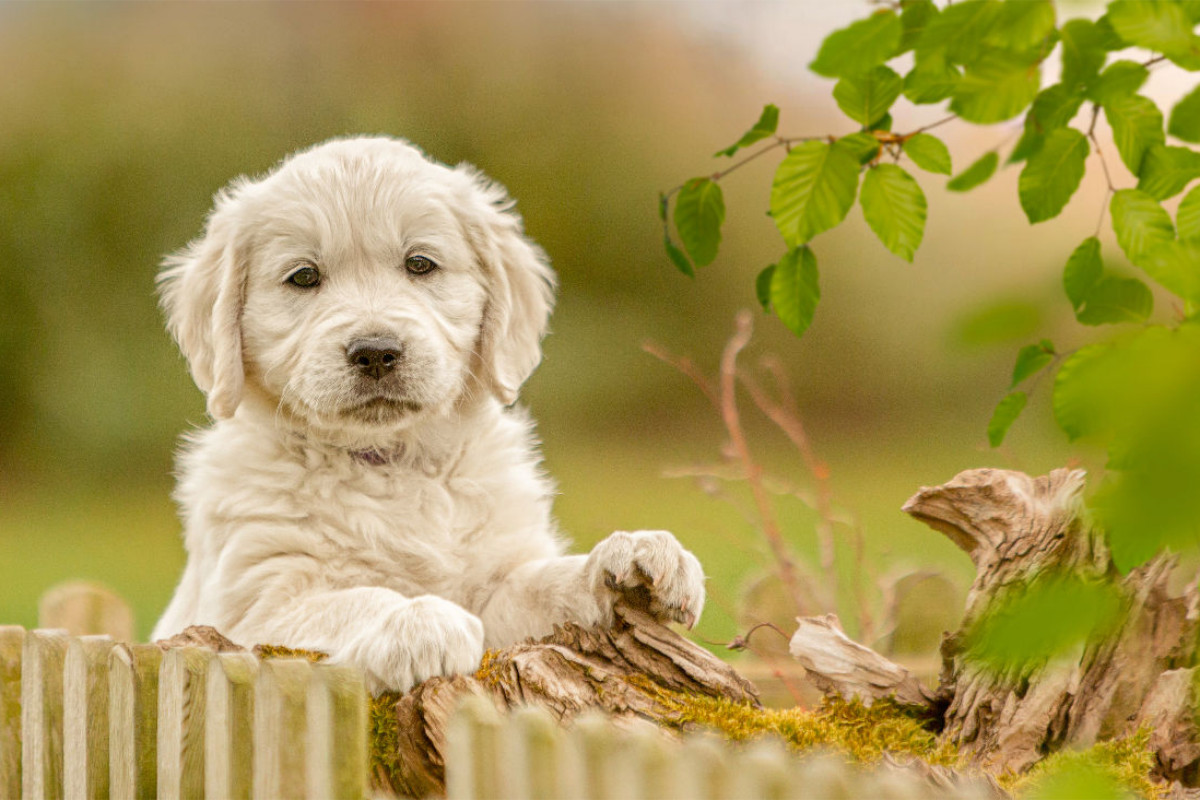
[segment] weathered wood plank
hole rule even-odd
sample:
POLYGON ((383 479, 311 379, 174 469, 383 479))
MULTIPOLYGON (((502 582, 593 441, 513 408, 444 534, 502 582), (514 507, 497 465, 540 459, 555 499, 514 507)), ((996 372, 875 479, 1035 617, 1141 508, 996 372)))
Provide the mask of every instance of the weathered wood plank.
POLYGON ((351 667, 323 664, 314 665, 308 690, 306 759, 308 768, 307 795, 310 800, 322 800, 326 798, 361 798, 367 796, 368 740, 367 694, 361 672, 351 667))
POLYGON ((18 626, 0 626, 0 797, 19 797, 21 792, 21 679, 22 673, 21 660, 25 630, 18 626))
POLYGON ((159 672, 164 652, 156 645, 138 644, 119 644, 109 653, 109 709, 110 797, 119 800, 156 797, 157 793, 157 747, 159 672))
POLYGON ((68 641, 67 632, 60 630, 36 630, 25 633, 22 655, 22 796, 28 800, 54 799, 63 797, 63 669, 68 641))
POLYGON ((248 653, 222 653, 211 663, 207 677, 205 741, 205 795, 211 798, 250 798, 253 793, 253 735, 254 687, 258 671, 258 660, 248 653))
POLYGON ((532 800, 552 800, 560 795, 560 764, 562 757, 563 733, 558 724, 544 708, 526 705, 513 711, 510 720, 510 730, 501 743, 504 758, 513 766, 514 796, 532 800))
POLYGON ((489 699, 473 694, 463 697, 445 730, 446 762, 446 800, 479 800, 496 796, 498 781, 498 743, 501 721, 494 703, 489 699))
POLYGON ((312 665, 305 659, 281 659, 262 661, 255 686, 254 731, 254 796, 266 798, 303 798, 307 793, 305 784, 307 777, 305 744, 307 721, 306 705, 312 665))
POLYGON ((54 586, 43 595, 39 604, 39 627, 47 629, 63 629, 73 636, 107 635, 116 641, 134 641, 134 624, 132 610, 125 600, 110 589, 98 583, 83 581, 72 581, 54 586))
POLYGON ((159 678, 159 712, 157 736, 158 797, 164 800, 200 797, 204 792, 205 699, 208 668, 216 653, 205 648, 184 647, 167 651, 162 661, 159 678))
POLYGON ((68 798, 108 798, 109 792, 108 658, 114 644, 110 637, 102 635, 73 638, 69 641, 64 663, 63 684, 63 723, 64 795, 68 798))

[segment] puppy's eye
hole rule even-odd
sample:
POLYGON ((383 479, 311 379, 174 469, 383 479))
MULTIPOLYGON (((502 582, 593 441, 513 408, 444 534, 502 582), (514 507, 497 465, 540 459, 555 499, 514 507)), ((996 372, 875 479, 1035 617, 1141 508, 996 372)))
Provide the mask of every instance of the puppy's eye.
POLYGON ((313 266, 304 266, 287 277, 286 282, 301 288, 312 288, 317 286, 320 282, 321 277, 317 268, 313 266))
POLYGON ((429 272, 436 268, 437 264, 427 257, 418 255, 410 257, 405 262, 406 269, 411 273, 416 274, 424 274, 429 272))

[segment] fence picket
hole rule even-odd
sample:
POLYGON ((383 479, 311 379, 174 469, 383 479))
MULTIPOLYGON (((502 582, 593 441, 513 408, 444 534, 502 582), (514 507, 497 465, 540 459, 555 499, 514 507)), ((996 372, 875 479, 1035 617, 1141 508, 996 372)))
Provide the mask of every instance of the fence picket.
POLYGON ((562 755, 562 732, 558 724, 544 708, 529 706, 518 709, 511 713, 508 723, 510 730, 501 738, 502 758, 513 767, 513 795, 524 800, 553 800, 559 796, 559 774, 562 755))
POLYGON ((109 684, 109 769, 110 797, 114 800, 131 800, 157 796, 157 747, 159 672, 164 652, 154 644, 118 644, 109 654, 108 670, 109 684))
POLYGON ((253 790, 256 797, 273 798, 301 798, 305 796, 307 775, 305 747, 307 720, 306 706, 312 665, 305 659, 272 659, 261 662, 255 686, 253 756, 254 770, 253 790))
POLYGON ((204 774, 204 742, 206 678, 209 664, 217 655, 211 650, 199 647, 184 647, 167 651, 162 661, 159 678, 159 715, 157 735, 158 797, 162 800, 199 797, 203 794, 204 774))
POLYGON ((753 800, 786 800, 791 794, 790 775, 788 768, 788 754, 778 739, 765 739, 749 745, 745 750, 738 753, 733 772, 738 788, 738 795, 753 800))
POLYGON ((205 742, 205 794, 212 798, 248 798, 252 796, 253 780, 253 738, 254 686, 258 671, 258 660, 248 653, 233 652, 220 654, 211 662, 207 676, 205 742))
POLYGON ((466 764, 466 768, 447 772, 446 779, 447 800, 483 800, 496 797, 499 786, 505 783, 499 779, 498 742, 502 721, 492 701, 477 695, 470 695, 461 701, 457 712, 446 729, 446 760, 466 764))
POLYGON ((18 626, 0 626, 0 797, 19 797, 21 792, 21 680, 22 673, 21 659, 25 630, 18 626))
POLYGON ((367 694, 361 672, 351 667, 320 664, 313 666, 307 701, 307 791, 309 800, 322 800, 326 798, 362 798, 368 795, 367 777, 369 748, 368 734, 367 694))
POLYGON ((108 635, 96 635, 70 639, 64 661, 63 686, 63 722, 64 796, 72 800, 76 798, 107 798, 109 794, 108 710, 108 657, 115 644, 108 635))
POLYGON ((25 633, 22 654, 22 795, 26 800, 61 799, 63 793, 62 706, 63 701, 62 686, 63 667, 68 640, 67 632, 60 630, 36 630, 25 633))

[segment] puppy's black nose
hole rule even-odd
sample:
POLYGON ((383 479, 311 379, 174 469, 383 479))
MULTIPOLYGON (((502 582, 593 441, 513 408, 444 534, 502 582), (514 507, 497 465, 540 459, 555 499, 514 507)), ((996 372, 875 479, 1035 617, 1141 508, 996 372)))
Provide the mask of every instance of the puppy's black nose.
POLYGON ((371 337, 352 341, 347 347, 346 352, 348 362, 363 374, 378 380, 390 372, 399 364, 403 350, 402 345, 393 339, 382 337, 371 337))

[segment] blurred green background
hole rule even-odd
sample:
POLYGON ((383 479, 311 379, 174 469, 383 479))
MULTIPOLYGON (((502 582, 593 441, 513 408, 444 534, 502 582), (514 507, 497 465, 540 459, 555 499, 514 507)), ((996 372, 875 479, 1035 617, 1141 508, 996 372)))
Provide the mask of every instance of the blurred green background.
MULTIPOLYGON (((197 234, 214 192, 236 174, 262 172, 292 150, 338 134, 381 133, 407 137, 444 162, 470 161, 510 188, 532 234, 550 253, 562 283, 544 363, 523 395, 538 421, 548 468, 559 482, 558 519, 583 549, 616 528, 670 528, 700 556, 713 580, 700 637, 726 641, 738 632, 746 584, 770 565, 765 546, 738 506, 713 499, 670 469, 719 461, 724 439, 718 418, 688 380, 639 349, 648 338, 713 370, 737 309, 754 307, 753 277, 783 251, 765 210, 774 161, 765 158, 724 181, 729 210, 721 256, 693 281, 675 272, 662 252, 656 193, 721 166, 710 154, 735 140, 769 101, 782 107, 781 133, 847 133, 826 82, 803 71, 824 34, 871 10, 868 2, 576 3, 0 4, 0 622, 33 625, 40 592, 61 578, 97 578, 129 597, 146 634, 168 599, 184 560, 170 494, 172 452, 180 434, 205 422, 202 399, 162 325, 152 288, 158 260, 197 234)), ((898 510, 919 485, 943 482, 963 468, 1000 465, 1042 472, 1074 457, 1049 423, 1044 385, 1001 451, 986 449, 985 423, 1006 385, 1016 347, 1048 335, 1065 347, 1085 340, 1058 285, 1061 266, 1076 243, 1092 231, 1104 200, 1102 180, 1092 173, 1061 219, 1030 229, 1016 203, 1016 170, 1008 169, 972 195, 949 195, 941 177, 918 173, 931 206, 925 242, 912 266, 892 256, 872 237, 859 216, 816 242, 824 300, 803 341, 760 313, 746 365, 773 351, 787 363, 814 446, 830 464, 837 504, 860 518, 867 546, 861 563, 843 551, 839 571, 870 589, 903 570, 937 567, 964 587, 971 574, 966 556, 898 510)), ((768 426, 747 410, 755 451, 782 477, 810 486, 800 460, 768 426)), ((959 124, 941 128, 959 169, 1020 127, 1018 122, 982 131, 959 124)), ((812 511, 792 497, 778 501, 788 537, 808 559, 815 553, 812 511)), ((913 128, 940 115, 900 102, 897 129, 913 128)))

